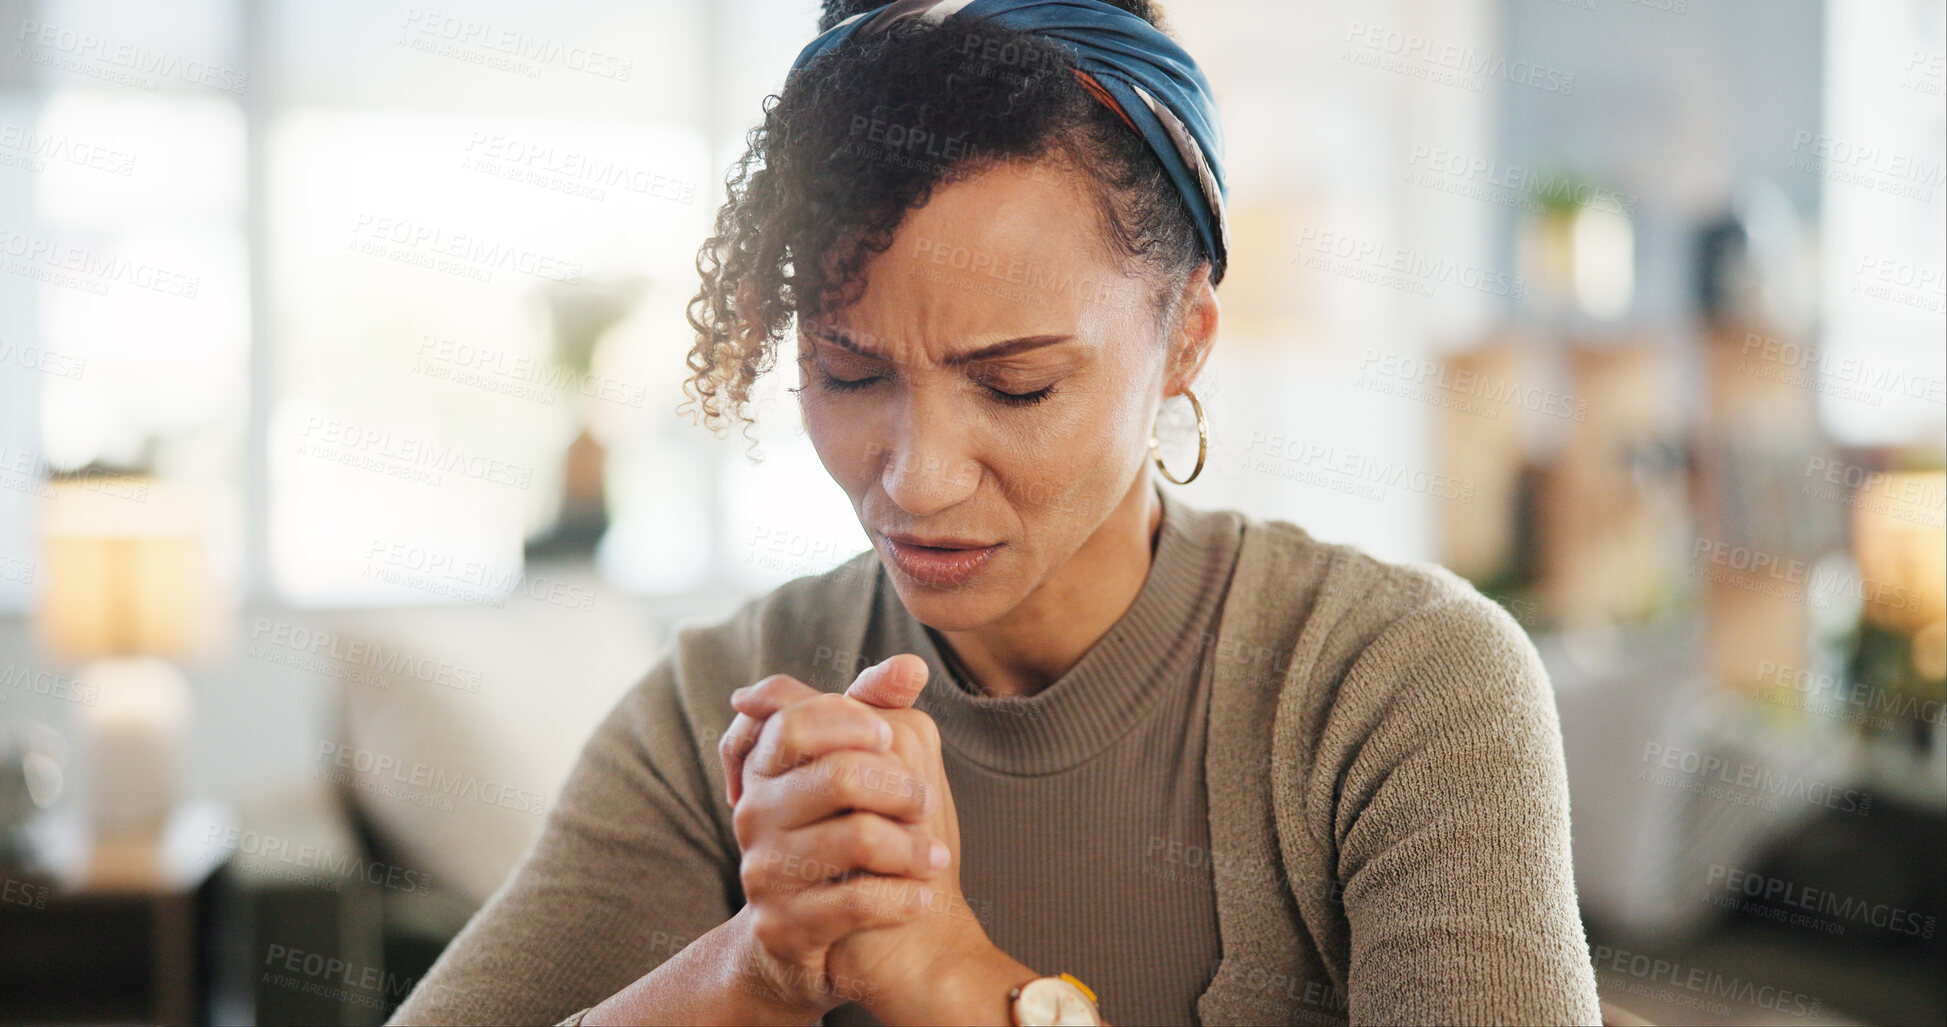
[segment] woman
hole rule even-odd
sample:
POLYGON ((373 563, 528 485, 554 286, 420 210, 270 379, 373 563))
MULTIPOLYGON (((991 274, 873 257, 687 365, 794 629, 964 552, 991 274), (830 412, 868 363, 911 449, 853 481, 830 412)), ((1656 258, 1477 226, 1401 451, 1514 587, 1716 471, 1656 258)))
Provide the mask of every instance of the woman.
POLYGON ((755 134, 701 258, 692 393, 714 425, 743 414, 751 385, 795 322, 803 421, 822 463, 850 498, 875 548, 827 574, 793 581, 711 628, 689 628, 590 740, 531 854, 401 1007, 395 1022, 867 1023, 1597 1021, 1597 998, 1570 875, 1566 784, 1552 697, 1533 650, 1509 616, 1442 569, 1385 564, 1282 523, 1192 508, 1155 486, 1152 425, 1164 401, 1190 392, 1215 338, 1226 245, 1216 112, 1203 76, 1142 0, 907 0, 889 5, 835 2, 755 134))

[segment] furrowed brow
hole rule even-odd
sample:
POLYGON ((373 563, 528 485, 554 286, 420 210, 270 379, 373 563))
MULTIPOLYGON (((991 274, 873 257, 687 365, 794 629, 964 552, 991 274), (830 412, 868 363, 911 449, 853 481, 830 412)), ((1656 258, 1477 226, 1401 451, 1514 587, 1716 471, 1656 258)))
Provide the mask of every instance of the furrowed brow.
MULTIPOLYGON (((968 352, 947 355, 942 362, 945 366, 959 366, 1007 356, 1072 340, 1074 336, 1065 334, 1047 334, 1020 337, 999 342, 968 352)), ((864 345, 844 333, 828 328, 813 329, 815 336, 863 357, 889 361, 893 358, 864 345)))

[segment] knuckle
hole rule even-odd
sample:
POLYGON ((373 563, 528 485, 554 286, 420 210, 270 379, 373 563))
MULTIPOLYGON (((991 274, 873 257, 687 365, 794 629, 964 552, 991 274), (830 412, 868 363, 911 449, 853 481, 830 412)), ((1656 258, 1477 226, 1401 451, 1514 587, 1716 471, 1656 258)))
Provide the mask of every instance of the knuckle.
POLYGON ((870 814, 858 813, 847 817, 841 834, 842 846, 846 857, 853 866, 869 866, 876 854, 881 851, 886 838, 880 828, 883 823, 883 819, 870 814))
POLYGON ((802 753, 809 747, 816 727, 801 716, 781 721, 775 740, 776 748, 779 760, 787 765, 796 765, 803 762, 802 753))
POLYGON ((746 789, 742 799, 734 809, 732 815, 733 828, 740 841, 756 837, 764 823, 763 813, 750 790, 746 789))
POLYGON ((770 879, 768 861, 755 850, 747 850, 740 861, 739 878, 748 899, 753 899, 765 892, 770 879))
POLYGON ((739 729, 739 725, 733 722, 732 727, 723 734, 718 741, 717 748, 720 755, 726 759, 741 759, 744 754, 742 736, 744 732, 739 729))
POLYGON ((884 711, 883 715, 901 735, 919 744, 928 751, 937 750, 941 741, 937 725, 931 716, 920 710, 908 708, 900 710, 884 711))
POLYGON ((938 726, 931 716, 923 711, 909 710, 912 715, 910 719, 912 728, 921 741, 925 744, 929 751, 936 751, 940 749, 941 739, 938 726))
POLYGON ((780 673, 775 673, 760 679, 753 687, 753 692, 768 696, 783 687, 787 687, 796 680, 789 675, 780 673))

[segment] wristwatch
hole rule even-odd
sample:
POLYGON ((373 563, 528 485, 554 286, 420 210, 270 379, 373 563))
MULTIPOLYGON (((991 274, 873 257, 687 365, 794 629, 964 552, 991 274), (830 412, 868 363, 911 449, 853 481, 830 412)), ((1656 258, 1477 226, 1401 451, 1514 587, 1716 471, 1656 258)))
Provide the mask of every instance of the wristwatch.
POLYGON ((1055 976, 1038 977, 1012 989, 1009 994, 1009 1002, 1013 1023, 1019 1027, 1049 1027, 1053 1025, 1101 1025, 1105 1023, 1096 1006, 1096 995, 1077 978, 1066 973, 1055 976))

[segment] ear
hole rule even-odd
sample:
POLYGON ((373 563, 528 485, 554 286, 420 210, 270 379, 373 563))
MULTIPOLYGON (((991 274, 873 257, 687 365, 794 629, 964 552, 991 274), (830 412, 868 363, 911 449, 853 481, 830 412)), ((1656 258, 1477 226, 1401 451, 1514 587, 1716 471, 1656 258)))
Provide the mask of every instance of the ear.
POLYGON ((1216 339, 1220 318, 1220 308, 1210 277, 1211 266, 1206 261, 1187 281, 1178 303, 1175 329, 1171 344, 1172 357, 1165 380, 1164 397, 1178 395, 1190 387, 1201 373, 1216 339))

